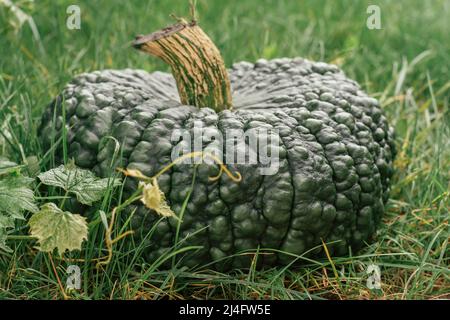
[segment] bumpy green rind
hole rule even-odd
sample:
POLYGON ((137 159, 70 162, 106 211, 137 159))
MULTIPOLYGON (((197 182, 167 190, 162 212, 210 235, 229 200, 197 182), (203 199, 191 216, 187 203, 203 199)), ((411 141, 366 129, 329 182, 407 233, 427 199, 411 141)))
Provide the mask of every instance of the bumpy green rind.
MULTIPOLYGON (((336 242, 328 247, 332 255, 345 255, 350 248, 357 250, 371 239, 382 216, 388 195, 394 154, 393 133, 377 101, 361 91, 357 83, 347 78, 336 66, 304 59, 259 60, 254 64, 243 62, 235 64, 230 71, 233 95, 234 110, 217 113, 211 109, 180 105, 173 76, 162 72, 149 73, 139 70, 103 70, 77 76, 52 103, 44 114, 40 132, 46 149, 59 139, 62 125, 61 107, 64 100, 68 133, 68 151, 79 166, 92 169, 100 176, 107 176, 116 165, 140 169, 149 177, 171 162, 171 153, 178 141, 171 141, 172 132, 177 129, 192 131, 195 122, 211 135, 222 133, 231 128, 247 130, 264 127, 278 129, 280 140, 280 166, 277 174, 262 176, 257 165, 230 165, 232 171, 238 170, 244 179, 238 185, 224 175, 219 181, 208 181, 208 177, 218 173, 217 166, 210 164, 200 164, 195 184, 181 227, 179 239, 185 239, 182 245, 200 245, 204 248, 184 258, 183 264, 191 266, 211 262, 247 249, 268 248, 299 254, 321 245, 321 241, 336 242), (121 144, 121 161, 112 163, 115 142, 105 136, 115 137, 121 144)), ((174 167, 158 180, 174 212, 179 212, 192 183, 193 165, 182 164, 174 167)), ((175 219, 164 219, 156 225, 153 236, 145 239, 147 259, 152 262, 173 246, 177 223, 175 219)), ((137 239, 143 239, 159 220, 157 216, 137 203, 132 225, 137 232, 137 239)), ((292 256, 280 253, 259 256, 258 262, 263 265, 285 264, 292 260, 292 256)), ((231 258, 217 266, 248 267, 250 255, 231 258)), ((136 188, 136 182, 128 178, 126 188, 128 192, 136 188)), ((219 148, 214 142, 205 142, 202 147, 219 148)), ((321 254, 318 249, 311 254, 321 254)))

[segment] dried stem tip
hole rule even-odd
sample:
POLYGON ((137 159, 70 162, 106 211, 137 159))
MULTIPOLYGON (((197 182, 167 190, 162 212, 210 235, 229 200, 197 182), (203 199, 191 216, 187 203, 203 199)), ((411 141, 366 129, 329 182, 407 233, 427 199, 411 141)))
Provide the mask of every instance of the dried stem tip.
POLYGON ((138 36, 132 45, 138 49, 160 58, 171 66, 172 73, 176 81, 180 99, 183 104, 192 105, 199 107, 209 107, 219 111, 232 108, 230 83, 227 71, 223 60, 218 49, 211 40, 197 24, 195 21, 188 23, 184 21, 180 22, 145 36, 138 36))

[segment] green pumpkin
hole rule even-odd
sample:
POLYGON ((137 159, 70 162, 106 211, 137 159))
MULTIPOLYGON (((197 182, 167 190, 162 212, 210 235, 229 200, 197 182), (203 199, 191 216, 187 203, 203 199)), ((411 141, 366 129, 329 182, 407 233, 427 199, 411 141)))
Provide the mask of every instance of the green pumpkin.
MULTIPOLYGON (((91 169, 100 176, 109 176, 116 166, 139 169, 148 176, 152 176, 171 162, 172 151, 183 141, 173 141, 173 131, 178 130, 193 134, 194 127, 200 125, 206 132, 223 136, 224 143, 235 138, 227 135, 232 128, 244 132, 265 127, 277 132, 279 161, 276 174, 266 175, 261 173, 262 164, 236 164, 224 162, 230 170, 241 174, 243 180, 237 184, 224 174, 216 182, 209 179, 220 171, 214 163, 176 165, 159 177, 158 183, 173 211, 179 213, 191 187, 195 169, 196 177, 180 228, 179 239, 184 239, 183 246, 202 246, 182 259, 182 264, 190 266, 206 264, 244 251, 258 249, 272 249, 257 259, 262 266, 290 263, 295 256, 281 253, 321 255, 322 241, 327 242, 330 255, 345 255, 349 249, 357 250, 371 240, 380 222, 388 196, 394 153, 393 130, 388 124, 377 100, 366 95, 355 81, 348 79, 338 67, 321 62, 284 58, 237 63, 228 71, 233 105, 232 110, 185 105, 180 102, 176 81, 172 75, 161 72, 148 73, 142 70, 102 70, 77 76, 50 105, 43 116, 40 132, 46 147, 50 146, 54 129, 62 132, 62 103, 65 107, 68 153, 80 167, 91 169), (120 157, 113 159, 116 143, 106 136, 114 137, 120 144, 120 157)), ((178 222, 172 218, 161 218, 138 202, 129 208, 136 210, 131 223, 138 241, 144 241, 146 259, 152 262, 173 246, 178 222), (152 238, 145 237, 153 227, 152 238)), ((247 267, 252 259, 252 255, 238 255, 220 262, 220 266, 247 267)), ((137 181, 127 178, 125 190, 129 195, 137 186, 137 181)), ((214 141, 203 141, 203 149, 215 150, 221 146, 214 141)))

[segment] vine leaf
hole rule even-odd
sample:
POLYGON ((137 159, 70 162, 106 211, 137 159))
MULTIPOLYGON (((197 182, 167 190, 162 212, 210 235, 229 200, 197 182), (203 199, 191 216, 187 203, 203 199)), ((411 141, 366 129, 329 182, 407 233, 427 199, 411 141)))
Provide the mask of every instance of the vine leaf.
POLYGON ((23 210, 27 210, 32 212, 36 212, 39 210, 34 201, 34 196, 33 191, 28 186, 34 181, 33 179, 21 176, 10 176, 0 179, 0 250, 11 251, 6 245, 6 238, 8 233, 8 229, 14 228, 14 220, 24 220, 23 210))
POLYGON ((143 190, 141 201, 146 207, 152 209, 158 214, 164 217, 173 217, 178 218, 167 203, 164 193, 160 189, 156 178, 153 178, 151 183, 147 183, 140 181, 139 185, 143 190))
POLYGON ((60 209, 53 203, 47 203, 42 206, 40 211, 34 214, 29 221, 30 231, 31 235, 37 238, 39 245, 38 250, 45 252, 52 252, 56 247, 61 256, 66 250, 81 250, 81 247, 83 240, 87 239, 88 229, 86 218, 60 209))
POLYGON ((28 187, 34 180, 30 178, 21 176, 9 176, 0 180, 0 212, 5 212, 15 219, 24 219, 22 212, 24 209, 33 212, 38 211, 38 208, 34 202, 34 192, 28 187))
POLYGON ((77 167, 73 164, 69 164, 67 165, 63 165, 40 174, 38 176, 42 183, 52 186, 61 187, 69 193, 75 194, 79 202, 89 205, 101 199, 108 187, 121 185, 120 179, 100 178, 96 177, 93 173, 88 170, 82 169, 77 167))
POLYGON ((173 217, 179 219, 167 203, 165 195, 161 190, 158 185, 157 178, 145 176, 140 170, 136 169, 123 169, 119 168, 118 170, 126 176, 130 176, 145 181, 139 181, 139 186, 142 190, 142 196, 140 200, 146 207, 155 211, 159 215, 165 217, 173 217))
POLYGON ((8 252, 12 252, 11 248, 9 248, 6 244, 6 242, 8 234, 8 229, 14 228, 14 220, 12 217, 4 215, 0 212, 0 251, 2 250, 8 252))

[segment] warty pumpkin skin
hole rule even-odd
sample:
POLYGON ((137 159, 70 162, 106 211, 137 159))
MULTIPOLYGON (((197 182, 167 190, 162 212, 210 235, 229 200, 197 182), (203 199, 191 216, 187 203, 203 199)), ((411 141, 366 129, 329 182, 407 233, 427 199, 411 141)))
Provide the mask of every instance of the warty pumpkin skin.
MULTIPOLYGON (((370 241, 381 219, 388 196, 394 153, 393 132, 376 100, 368 96, 336 66, 299 58, 285 59, 259 60, 254 64, 246 62, 236 63, 229 72, 234 109, 217 112, 212 109, 183 105, 179 102, 175 81, 170 74, 159 72, 149 73, 139 70, 103 70, 77 76, 50 105, 43 116, 40 132, 46 147, 51 145, 53 126, 61 133, 62 123, 62 104, 64 100, 68 135, 67 139, 69 156, 81 167, 92 169, 100 176, 108 176, 116 165, 139 169, 149 177, 171 162, 171 152, 177 143, 170 140, 174 129, 192 130, 194 123, 201 122, 203 129, 226 135, 226 128, 246 129, 268 127, 278 130, 280 139, 278 174, 261 176, 257 165, 227 164, 232 170, 240 172, 243 180, 237 184, 224 175, 216 182, 207 178, 219 172, 215 164, 203 164, 198 167, 194 187, 181 226, 179 240, 187 237, 182 246, 199 245, 204 247, 183 259, 181 263, 189 266, 207 263, 248 249, 267 248, 284 251, 298 255, 318 246, 311 254, 320 254, 322 241, 335 243, 327 245, 331 255, 345 255, 350 248, 357 250, 370 241), (121 143, 121 160, 110 166, 115 144, 112 139, 101 139, 111 135, 121 143)), ((173 210, 178 213, 190 189, 194 172, 194 165, 179 164, 159 178, 159 184, 173 210)), ((152 237, 144 240, 146 259, 154 261, 173 245, 177 223, 176 219, 162 219, 157 225, 152 237)), ((143 238, 160 218, 136 202, 132 225, 138 240, 143 238)), ((258 257, 260 265, 286 264, 294 258, 278 252, 258 257)), ((228 259, 219 266, 247 267, 252 256, 245 255, 228 259)), ((127 178, 125 191, 130 192, 136 189, 137 182, 127 178)))

